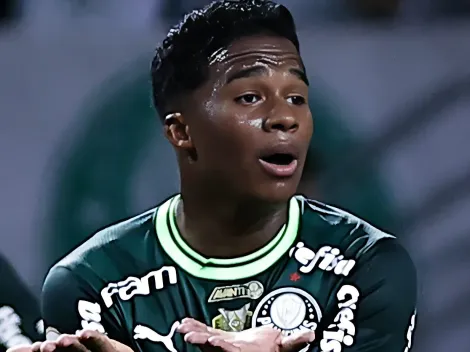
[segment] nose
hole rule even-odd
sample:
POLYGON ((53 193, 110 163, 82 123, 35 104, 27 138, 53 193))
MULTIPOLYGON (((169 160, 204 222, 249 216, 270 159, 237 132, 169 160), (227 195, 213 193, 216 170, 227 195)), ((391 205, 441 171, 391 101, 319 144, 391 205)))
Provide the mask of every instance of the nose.
POLYGON ((295 132, 299 127, 299 123, 292 110, 286 101, 282 101, 275 106, 270 112, 264 122, 263 128, 267 132, 274 132, 278 131, 287 132, 295 132))

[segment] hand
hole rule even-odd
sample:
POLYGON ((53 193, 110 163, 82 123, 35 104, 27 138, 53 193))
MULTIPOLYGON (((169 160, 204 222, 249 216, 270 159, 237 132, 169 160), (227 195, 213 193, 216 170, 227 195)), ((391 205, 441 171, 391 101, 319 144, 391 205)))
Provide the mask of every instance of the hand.
POLYGON ((202 323, 191 318, 184 318, 177 331, 184 334, 184 340, 188 343, 204 346, 217 347, 226 352, 296 352, 307 346, 307 344, 313 341, 315 336, 313 332, 306 332, 293 334, 289 336, 283 336, 280 331, 266 327, 253 328, 239 332, 228 332, 212 328, 202 323))
POLYGON ((84 330, 75 335, 67 334, 62 334, 54 341, 35 342, 31 345, 26 345, 18 346, 8 349, 7 352, 54 352, 58 350, 69 352, 134 352, 131 348, 115 340, 110 339, 105 335, 93 330, 84 330))

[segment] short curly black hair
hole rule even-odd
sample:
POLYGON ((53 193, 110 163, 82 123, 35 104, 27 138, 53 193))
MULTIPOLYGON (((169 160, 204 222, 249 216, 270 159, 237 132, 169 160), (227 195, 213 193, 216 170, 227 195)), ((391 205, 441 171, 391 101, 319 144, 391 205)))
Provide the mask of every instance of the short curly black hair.
POLYGON ((170 102, 184 94, 195 90, 206 81, 208 75, 209 57, 216 51, 226 46, 238 38, 265 32, 273 33, 291 41, 299 51, 299 43, 293 18, 291 14, 287 8, 272 1, 266 0, 217 0, 199 10, 195 10, 185 16, 183 20, 169 31, 161 46, 157 50, 151 65, 152 90, 154 106, 162 119, 169 113, 170 102))

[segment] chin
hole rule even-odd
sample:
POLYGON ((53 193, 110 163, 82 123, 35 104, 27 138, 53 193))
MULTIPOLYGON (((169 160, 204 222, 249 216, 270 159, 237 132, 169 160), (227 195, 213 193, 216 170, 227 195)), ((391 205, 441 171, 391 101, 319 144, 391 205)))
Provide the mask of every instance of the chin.
POLYGON ((256 193, 259 199, 261 199, 266 202, 273 203, 281 203, 288 202, 296 193, 298 186, 298 182, 290 179, 271 182, 267 182, 259 185, 256 193))

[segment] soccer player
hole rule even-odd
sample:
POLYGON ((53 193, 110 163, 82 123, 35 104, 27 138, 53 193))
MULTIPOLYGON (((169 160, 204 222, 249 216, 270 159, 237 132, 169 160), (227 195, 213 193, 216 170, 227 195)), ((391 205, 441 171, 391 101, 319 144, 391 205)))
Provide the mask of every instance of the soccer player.
POLYGON ((24 344, 28 344, 38 339, 43 331, 42 323, 40 320, 39 306, 36 297, 34 297, 19 277, 13 268, 4 257, 0 255, 0 352, 3 352, 12 347, 24 344))
POLYGON ((417 293, 415 268, 408 254, 395 238, 345 211, 296 195, 313 129, 313 119, 308 103, 308 81, 293 20, 287 9, 270 1, 252 0, 222 0, 187 15, 179 25, 170 31, 154 58, 151 71, 155 107, 162 119, 165 135, 174 148, 179 162, 181 192, 149 211, 100 231, 55 265, 48 274, 42 293, 42 312, 49 340, 54 340, 62 333, 70 334, 42 346, 42 352, 49 352, 66 347, 79 351, 106 350, 104 340, 112 338, 134 351, 191 351, 211 343, 224 349, 267 351, 273 346, 265 331, 273 331, 288 336, 303 332, 316 334, 308 347, 309 351, 335 351, 402 352, 410 349, 417 293), (84 342, 90 335, 78 332, 78 339, 70 338, 82 328, 108 334, 93 346, 84 342))

